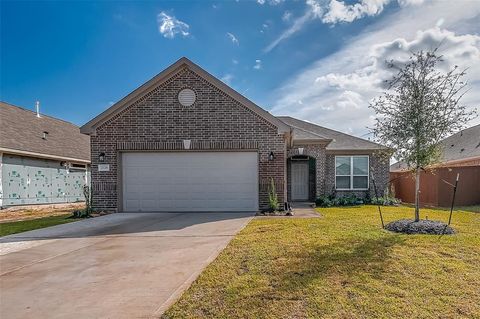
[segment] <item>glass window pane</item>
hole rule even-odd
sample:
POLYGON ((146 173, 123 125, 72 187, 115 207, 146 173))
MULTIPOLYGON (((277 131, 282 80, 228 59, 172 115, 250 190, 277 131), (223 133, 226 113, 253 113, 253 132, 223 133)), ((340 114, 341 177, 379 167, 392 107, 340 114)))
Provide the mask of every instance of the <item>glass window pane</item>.
POLYGON ((336 175, 350 175, 350 157, 336 157, 336 175))
POLYGON ((336 179, 336 188, 339 189, 350 189, 350 176, 337 176, 336 179))
POLYGON ((356 175, 368 175, 368 158, 366 157, 353 157, 353 174, 356 175))
POLYGON ((368 187, 368 177, 366 176, 354 176, 353 179, 353 188, 355 189, 359 189, 359 188, 363 189, 367 189, 368 187))

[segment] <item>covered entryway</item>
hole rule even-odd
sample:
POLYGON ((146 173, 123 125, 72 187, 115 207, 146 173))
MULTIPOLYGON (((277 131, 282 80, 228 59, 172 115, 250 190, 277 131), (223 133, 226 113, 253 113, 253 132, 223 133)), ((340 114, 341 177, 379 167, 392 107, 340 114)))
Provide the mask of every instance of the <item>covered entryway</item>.
POLYGON ((258 154, 254 152, 134 152, 136 153, 122 153, 122 163, 123 211, 129 212, 150 211, 168 211, 172 212, 185 211, 258 211, 258 154))
POLYGON ((288 178, 289 182, 288 189, 289 201, 313 201, 315 198, 315 180, 316 162, 314 158, 307 156, 292 156, 288 161, 287 165, 288 169, 288 178))

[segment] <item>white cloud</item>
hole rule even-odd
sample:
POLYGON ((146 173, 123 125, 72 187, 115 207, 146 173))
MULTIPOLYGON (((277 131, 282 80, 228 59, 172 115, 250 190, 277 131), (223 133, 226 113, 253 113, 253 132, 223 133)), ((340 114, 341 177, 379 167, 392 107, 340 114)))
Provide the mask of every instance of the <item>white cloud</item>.
POLYGON ((238 60, 234 59, 232 59, 232 63, 236 65, 239 63, 238 60))
POLYGON ((383 11, 385 5, 387 5, 391 0, 361 0, 360 2, 350 5, 346 5, 345 2, 336 0, 331 0, 328 7, 328 10, 323 17, 322 20, 325 23, 330 23, 334 24, 340 22, 351 22, 357 19, 367 16, 372 16, 377 15, 383 11))
POLYGON ((221 79, 221 81, 222 81, 227 84, 230 85, 232 80, 233 80, 234 76, 232 74, 228 73, 224 75, 221 79))
MULTIPOLYGON (((348 45, 331 55, 317 61, 298 74, 272 94, 276 100, 272 112, 279 115, 290 115, 309 120, 336 129, 360 135, 367 131, 366 127, 373 125, 373 112, 367 107, 371 99, 381 94, 385 90, 382 86, 384 80, 391 76, 390 70, 385 68, 384 60, 393 59, 400 62, 406 61, 411 51, 436 48, 441 42, 440 51, 444 59, 441 67, 446 70, 454 65, 469 67, 467 74, 471 89, 462 101, 471 107, 480 106, 480 41, 479 30, 474 18, 480 16, 480 8, 472 2, 467 1, 457 6, 451 6, 449 2, 428 3, 413 10, 401 10, 395 14, 384 18, 369 28, 359 36, 349 41, 348 45), (438 19, 445 18, 441 29, 436 26, 438 19), (462 32, 452 32, 457 28, 461 28, 462 32)), ((480 117, 470 124, 480 123, 480 117)))
POLYGON ((398 0, 399 5, 401 6, 418 5, 422 4, 426 1, 424 0, 398 0))
MULTIPOLYGON (((355 4, 347 5, 345 2, 337 0, 330 0, 329 2, 318 0, 306 0, 306 10, 304 14, 293 21, 290 27, 285 30, 281 35, 267 46, 264 50, 264 52, 268 52, 275 48, 280 43, 299 31, 309 22, 318 19, 322 22, 328 24, 335 24, 341 22, 352 22, 357 19, 367 16, 372 16, 380 14, 383 10, 384 6, 391 2, 391 0, 361 0, 355 4)), ((417 5, 422 4, 425 0, 396 0, 403 6, 417 5)), ((283 21, 291 20, 289 15, 288 19, 283 21)))
POLYGON ((229 37, 233 44, 239 45, 239 42, 236 36, 233 34, 229 32, 228 32, 225 34, 229 37))
POLYGON ((289 11, 285 11, 282 17, 282 20, 286 22, 290 21, 291 17, 292 17, 292 13, 289 11))
POLYGON ((157 16, 157 22, 159 26, 159 31, 164 37, 172 39, 178 34, 179 34, 185 37, 189 35, 189 25, 179 20, 175 17, 173 15, 171 16, 162 11, 157 16))
POLYGON ((257 3, 261 5, 265 5, 263 4, 268 3, 270 5, 274 6, 279 4, 285 1, 286 0, 257 0, 257 3))
POLYGON ((272 21, 268 20, 264 22, 261 27, 260 33, 264 33, 264 32, 268 31, 268 30, 272 24, 272 21))
POLYGON ((253 67, 254 69, 258 70, 262 68, 262 61, 260 59, 256 59, 258 60, 255 60, 255 65, 253 67))
POLYGON ((286 30, 276 39, 267 46, 263 51, 267 53, 274 49, 278 44, 291 36, 302 29, 305 24, 315 18, 319 17, 323 14, 323 10, 320 5, 316 0, 306 0, 307 9, 304 15, 295 19, 290 27, 286 30))

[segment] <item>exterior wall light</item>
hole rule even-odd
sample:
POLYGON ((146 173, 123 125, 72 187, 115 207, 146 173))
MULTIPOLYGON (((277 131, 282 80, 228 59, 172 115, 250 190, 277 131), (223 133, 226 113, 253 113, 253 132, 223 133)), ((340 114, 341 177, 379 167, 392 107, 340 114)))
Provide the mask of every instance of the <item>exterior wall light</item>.
POLYGON ((271 151, 268 157, 269 162, 270 161, 273 161, 275 159, 275 155, 274 155, 273 151, 271 151))
POLYGON ((103 152, 102 151, 99 155, 99 162, 104 162, 105 160, 105 153, 103 152))
POLYGON ((304 151, 304 148, 298 148, 298 151, 299 155, 303 155, 304 151))

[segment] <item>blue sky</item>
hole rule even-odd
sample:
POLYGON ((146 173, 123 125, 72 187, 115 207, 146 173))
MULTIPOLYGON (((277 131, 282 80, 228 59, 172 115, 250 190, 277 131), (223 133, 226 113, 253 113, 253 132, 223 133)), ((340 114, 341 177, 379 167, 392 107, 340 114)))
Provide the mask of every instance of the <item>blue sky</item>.
MULTIPOLYGON (((366 133, 372 115, 367 106, 370 99, 381 93, 378 83, 384 74, 380 65, 386 57, 402 59, 409 50, 432 47, 442 41, 447 61, 470 67, 470 83, 475 88, 480 88, 480 27, 480 3, 474 0, 466 0, 460 5, 452 5, 445 1, 401 0, 373 0, 351 1, 324 0, 288 1, 277 0, 241 1, 112 2, 70 2, 1 2, 1 100, 31 109, 36 101, 40 99, 42 112, 81 125, 136 88, 182 56, 186 56, 261 106, 278 115, 290 115, 361 136, 366 133)), ((480 94, 472 93, 464 100, 472 107, 480 106, 480 94)))

